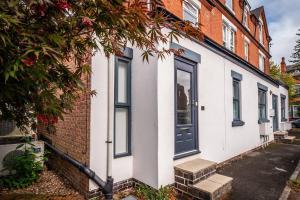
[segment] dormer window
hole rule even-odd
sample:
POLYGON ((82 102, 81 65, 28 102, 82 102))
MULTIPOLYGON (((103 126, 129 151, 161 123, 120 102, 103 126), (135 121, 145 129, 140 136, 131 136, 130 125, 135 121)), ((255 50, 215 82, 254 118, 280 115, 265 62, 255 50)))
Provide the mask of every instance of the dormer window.
POLYGON ((199 6, 198 6, 191 0, 186 0, 184 1, 183 2, 183 19, 186 21, 188 21, 197 26, 198 22, 199 12, 199 6))
POLYGON ((262 45, 264 43, 263 36, 263 22, 260 18, 259 23, 259 41, 262 45))
POLYGON ((229 9, 233 10, 233 0, 226 0, 225 4, 229 9))
POLYGON ((249 10, 248 6, 245 6, 243 13, 243 24, 247 29, 248 27, 248 20, 249 10))

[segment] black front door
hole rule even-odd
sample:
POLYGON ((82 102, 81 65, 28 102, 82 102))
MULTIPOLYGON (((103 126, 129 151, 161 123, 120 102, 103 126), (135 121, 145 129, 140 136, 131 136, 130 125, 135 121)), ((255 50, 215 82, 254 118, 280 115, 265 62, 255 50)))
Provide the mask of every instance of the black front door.
POLYGON ((278 96, 274 95, 272 95, 272 109, 274 110, 273 123, 273 132, 278 131, 278 96))
POLYGON ((196 73, 197 67, 196 63, 191 62, 182 58, 175 58, 175 116, 175 155, 182 155, 195 152, 198 150, 197 133, 197 94, 196 73))

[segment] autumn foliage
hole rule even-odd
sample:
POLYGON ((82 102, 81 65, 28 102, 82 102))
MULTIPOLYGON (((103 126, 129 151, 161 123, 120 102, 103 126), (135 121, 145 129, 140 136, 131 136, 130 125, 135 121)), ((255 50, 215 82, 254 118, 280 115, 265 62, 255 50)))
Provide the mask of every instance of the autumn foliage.
POLYGON ((156 44, 163 44, 182 36, 202 39, 202 34, 199 26, 193 26, 187 22, 173 20, 164 10, 161 0, 152 0, 150 5, 143 0, 19 0, 0 1, 0 119, 10 119, 16 121, 19 127, 35 127, 37 121, 48 123, 57 121, 57 117, 63 119, 63 114, 71 111, 80 91, 85 89, 81 79, 84 74, 92 72, 87 59, 96 51, 102 51, 105 55, 122 54, 122 50, 128 43, 144 51, 143 57, 146 61, 149 56, 155 55, 162 58, 167 54, 181 52, 171 49, 158 49, 156 44), (75 69, 68 66, 70 62, 74 63, 75 69))

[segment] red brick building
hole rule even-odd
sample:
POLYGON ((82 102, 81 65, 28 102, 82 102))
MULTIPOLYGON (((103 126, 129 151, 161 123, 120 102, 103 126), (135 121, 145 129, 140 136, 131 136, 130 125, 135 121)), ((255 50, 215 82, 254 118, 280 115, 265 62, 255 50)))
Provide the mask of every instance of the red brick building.
POLYGON ((166 9, 181 19, 185 19, 184 15, 185 9, 189 12, 187 7, 197 10, 194 16, 198 19, 197 21, 201 26, 203 33, 209 38, 219 44, 224 46, 224 29, 229 28, 229 33, 233 32, 233 42, 232 51, 237 55, 256 67, 259 68, 260 64, 259 56, 263 57, 262 61, 264 66, 261 67, 265 73, 269 74, 269 60, 271 56, 269 53, 269 46, 271 39, 268 29, 268 26, 263 6, 258 8, 252 9, 247 0, 200 0, 201 4, 201 7, 194 6, 196 1, 170 0, 164 0, 166 9))

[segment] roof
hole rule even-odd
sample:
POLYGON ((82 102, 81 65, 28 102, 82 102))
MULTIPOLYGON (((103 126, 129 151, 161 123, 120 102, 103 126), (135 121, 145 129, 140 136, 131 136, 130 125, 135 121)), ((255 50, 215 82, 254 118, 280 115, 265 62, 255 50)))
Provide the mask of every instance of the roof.
POLYGON ((300 70, 300 64, 294 64, 292 65, 288 65, 286 66, 286 70, 287 72, 291 72, 295 70, 300 70))
POLYGON ((260 7, 259 7, 253 10, 251 10, 251 14, 252 14, 258 19, 259 19, 262 11, 264 11, 264 7, 262 6, 260 7))
POLYGON ((251 12, 251 16, 252 15, 258 20, 259 20, 261 15, 262 16, 263 24, 264 22, 266 29, 265 27, 266 34, 269 39, 270 42, 272 39, 269 33, 267 20, 266 17, 264 9, 264 6, 261 6, 257 8, 250 11, 251 12))

